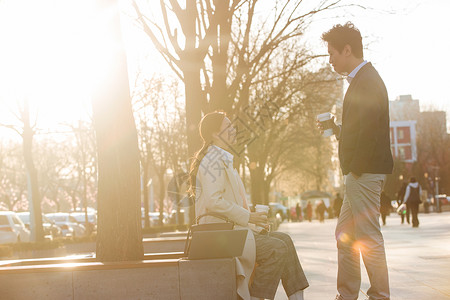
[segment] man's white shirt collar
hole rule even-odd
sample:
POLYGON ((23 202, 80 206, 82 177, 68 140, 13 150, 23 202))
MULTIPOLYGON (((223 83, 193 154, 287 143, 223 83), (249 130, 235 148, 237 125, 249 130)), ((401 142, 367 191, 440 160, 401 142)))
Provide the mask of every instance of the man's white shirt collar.
POLYGON ((356 75, 359 70, 366 64, 367 64, 367 61, 365 60, 360 64, 347 76, 347 80, 349 84, 350 84, 352 80, 356 75))

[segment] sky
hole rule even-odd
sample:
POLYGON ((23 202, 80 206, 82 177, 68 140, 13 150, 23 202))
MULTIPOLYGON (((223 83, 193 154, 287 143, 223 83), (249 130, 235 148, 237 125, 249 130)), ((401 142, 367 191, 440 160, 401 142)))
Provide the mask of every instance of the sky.
MULTIPOLYGON (((411 94, 414 99, 420 100, 422 109, 431 109, 446 110, 450 115, 450 94, 447 88, 450 78, 450 61, 446 57, 450 44, 450 39, 446 37, 446 32, 450 27, 450 19, 447 14, 450 9, 450 1, 446 0, 378 0, 368 1, 360 0, 360 4, 372 8, 364 9, 357 8, 346 9, 347 13, 335 18, 325 18, 311 24, 311 33, 319 35, 330 28, 336 23, 341 24, 351 20, 361 31, 365 48, 364 59, 371 61, 382 77, 387 87, 390 100, 394 100, 399 95, 411 94)), ((309 40, 315 40, 311 36, 309 40)))
MULTIPOLYGON (((17 103, 27 97, 38 112, 38 125, 44 128, 54 124, 75 121, 86 117, 90 110, 90 66, 92 62, 92 45, 95 38, 93 28, 96 24, 96 19, 91 12, 91 0, 0 0, 0 124, 14 123, 14 115, 17 111, 17 103)), ((410 94, 421 103, 422 109, 432 109, 446 110, 450 120, 450 95, 448 91, 450 63, 446 56, 450 46, 450 40, 445 32, 450 28, 450 0, 360 0, 357 7, 348 7, 334 10, 315 18, 305 36, 307 42, 315 54, 326 54, 327 50, 320 38, 321 33, 331 28, 333 24, 351 21, 361 30, 365 47, 365 59, 372 62, 384 80, 391 100, 402 94, 410 94)), ((143 69, 150 73, 170 72, 146 36, 131 21, 129 15, 124 14, 122 19, 130 72, 143 69)), ((125 8, 130 2, 123 0, 120 5, 125 8)), ((313 0, 305 1, 306 5, 318 2, 313 0)))

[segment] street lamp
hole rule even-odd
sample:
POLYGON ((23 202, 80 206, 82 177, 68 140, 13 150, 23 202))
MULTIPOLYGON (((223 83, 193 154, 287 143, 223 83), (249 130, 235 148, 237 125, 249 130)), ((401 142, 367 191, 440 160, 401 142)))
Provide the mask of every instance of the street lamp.
POLYGON ((440 206, 439 191, 439 181, 440 179, 437 175, 435 178, 435 187, 436 191, 435 192, 436 204, 436 208, 438 213, 441 212, 440 206))
POLYGON ((434 197, 436 204, 436 210, 438 213, 441 212, 440 202, 439 197, 439 179, 440 181, 439 174, 439 166, 432 166, 434 167, 430 167, 434 170, 434 183, 435 190, 434 197))
POLYGON ((428 201, 429 185, 430 185, 429 180, 431 180, 431 178, 429 178, 429 175, 426 171, 424 174, 425 182, 425 186, 427 198, 425 200, 424 205, 424 209, 425 213, 429 213, 429 205, 428 201))

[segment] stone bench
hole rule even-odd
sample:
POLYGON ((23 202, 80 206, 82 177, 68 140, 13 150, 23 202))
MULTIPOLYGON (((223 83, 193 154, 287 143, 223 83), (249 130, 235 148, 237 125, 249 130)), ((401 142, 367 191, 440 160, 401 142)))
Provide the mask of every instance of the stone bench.
POLYGON ((179 237, 186 238, 187 234, 187 231, 178 231, 174 232, 164 232, 159 234, 159 237, 165 238, 168 237, 179 237))
MULTIPOLYGON (((147 253, 175 252, 184 251, 184 249, 186 238, 186 234, 180 236, 171 236, 152 238, 143 238, 143 242, 144 252, 147 253)), ((67 253, 88 253, 96 251, 96 246, 95 242, 91 243, 71 244, 66 245, 66 249, 67 253)))
POLYGON ((20 261, 10 261, 8 265, 0 266, 0 294, 2 299, 151 299, 237 299, 235 262, 233 258, 224 259, 192 260, 181 259, 182 253, 166 253, 146 254, 145 260, 137 262, 126 262, 104 263, 98 262, 93 258, 69 259, 51 259, 20 261))
MULTIPOLYGON (((0 261, 0 268, 3 267, 28 266, 37 265, 59 264, 64 263, 76 263, 97 262, 97 259, 92 255, 76 255, 78 256, 60 257, 30 259, 10 260, 6 260, 0 261)), ((166 253, 148 253, 144 255, 144 260, 150 260, 173 259, 179 259, 184 256, 184 252, 168 252, 166 253)))
MULTIPOLYGON (((27 259, 51 257, 87 253, 95 253, 96 249, 96 243, 94 242, 85 243, 79 243, 67 244, 60 248, 45 250, 32 250, 15 252, 11 258, 23 259, 27 259)), ((186 238, 186 234, 178 236, 171 236, 155 238, 144 238, 143 241, 144 252, 147 253, 179 252, 184 251, 184 249, 186 238)))
POLYGON ((185 244, 186 240, 186 235, 180 237, 171 237, 149 238, 143 238, 144 253, 150 253, 173 252, 180 252, 184 251, 185 244))

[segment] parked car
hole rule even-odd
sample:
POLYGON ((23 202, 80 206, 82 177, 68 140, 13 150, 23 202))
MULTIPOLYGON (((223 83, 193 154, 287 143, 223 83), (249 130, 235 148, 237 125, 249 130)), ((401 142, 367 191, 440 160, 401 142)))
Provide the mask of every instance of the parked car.
POLYGON ((30 231, 26 228, 24 223, 19 219, 15 212, 9 211, 0 211, 0 244, 22 242, 30 242, 30 231))
POLYGON ((65 236, 73 236, 71 237, 79 236, 83 236, 85 233, 85 227, 81 224, 79 224, 75 218, 68 213, 51 213, 44 215, 47 217, 51 220, 55 222, 55 224, 61 228, 64 237, 65 236))
POLYGON ((440 205, 446 205, 450 204, 450 197, 446 197, 448 196, 444 194, 439 194, 441 195, 435 195, 435 199, 439 200, 440 205))
MULTIPOLYGON (((186 224, 187 219, 188 221, 189 216, 186 216, 186 211, 182 208, 179 213, 179 224, 186 224), (186 218, 186 222, 185 220, 186 218)), ((172 224, 177 224, 177 210, 175 209, 171 211, 171 213, 169 217, 169 223, 172 224)))
POLYGON ((278 214, 282 221, 286 220, 288 217, 288 208, 283 205, 280 203, 274 202, 270 202, 269 205, 271 212, 273 215, 273 216, 277 217, 278 214))
MULTIPOLYGON (((97 216, 96 212, 92 212, 88 211, 88 223, 90 228, 89 229, 90 232, 95 232, 97 229, 97 216)), ((86 227, 86 223, 85 212, 73 212, 69 214, 74 217, 79 224, 81 224, 86 227)))
MULTIPOLYGON (((44 233, 45 236, 53 238, 62 236, 62 230, 52 221, 42 214, 42 222, 44 233)), ((28 230, 30 230, 30 212, 18 212, 17 215, 25 225, 28 230)))
MULTIPOLYGON (((151 227, 155 226, 159 226, 159 220, 160 212, 148 212, 150 224, 151 227)), ((168 224, 169 222, 169 216, 167 213, 163 212, 163 225, 168 224)), ((145 214, 144 210, 141 210, 142 214, 141 216, 142 218, 142 226, 144 229, 145 225, 145 214)))

